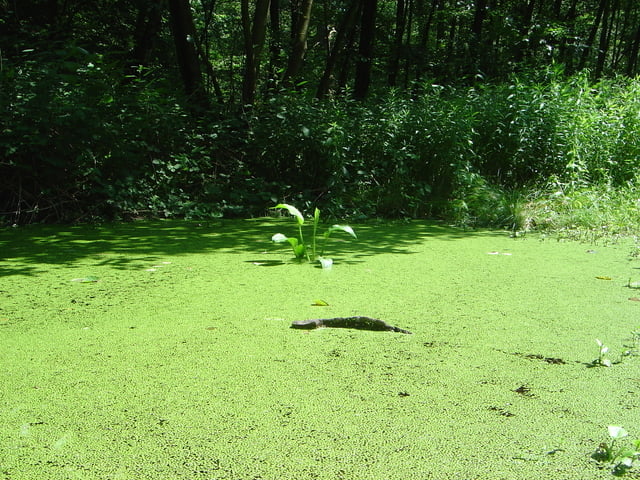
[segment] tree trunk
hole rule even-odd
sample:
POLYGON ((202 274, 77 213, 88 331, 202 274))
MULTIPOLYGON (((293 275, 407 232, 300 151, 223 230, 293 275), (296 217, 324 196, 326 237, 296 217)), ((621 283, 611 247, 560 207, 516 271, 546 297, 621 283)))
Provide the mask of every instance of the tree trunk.
POLYGON ((424 12, 426 9, 425 0, 420 0, 418 16, 422 19, 422 23, 419 28, 417 54, 418 58, 415 67, 415 76, 416 80, 421 80, 427 65, 427 53, 433 21, 439 8, 441 8, 441 0, 432 0, 431 6, 429 9, 428 14, 424 12))
POLYGON ((407 0, 406 9, 406 22, 405 29, 406 35, 403 46, 402 56, 404 59, 404 69, 403 88, 408 88, 409 82, 409 78, 411 69, 417 62, 415 55, 415 49, 412 48, 412 32, 414 32, 413 24, 414 22, 414 12, 415 8, 414 4, 414 0, 407 0))
POLYGON ((253 21, 250 20, 249 7, 248 0, 242 0, 241 7, 242 21, 245 43, 245 67, 242 90, 242 100, 244 105, 253 105, 255 101, 255 97, 260 63, 260 58, 264 45, 266 34, 266 27, 269 9, 270 0, 256 0, 253 21))
POLYGON ((270 19, 269 26, 270 35, 269 48, 269 73, 268 77, 269 85, 269 89, 272 90, 276 88, 282 61, 282 48, 281 15, 280 0, 270 0, 269 15, 270 19))
POLYGON ((361 100, 365 98, 369 89, 371 81, 371 71, 375 33, 375 21, 377 9, 377 0, 363 0, 362 16, 361 21, 360 40, 356 68, 354 90, 354 98, 361 100))
POLYGON ((530 32, 532 23, 535 0, 529 0, 528 2, 519 6, 520 10, 519 14, 516 17, 519 24, 518 26, 519 38, 517 38, 513 47, 513 61, 515 65, 523 61, 527 56, 528 52, 535 47, 533 40, 530 37, 530 32))
POLYGON ((190 7, 189 0, 168 0, 171 23, 176 53, 177 60, 181 74, 186 94, 190 97, 191 102, 191 106, 198 110, 206 109, 208 106, 208 100, 204 88, 203 80, 196 48, 196 42, 195 38, 196 34, 190 7))
POLYGON ((611 1, 606 1, 604 6, 600 31, 599 45, 595 71, 594 74, 596 78, 600 78, 604 69, 605 62, 608 52, 611 26, 609 21, 609 17, 611 12, 611 1))
POLYGON ((637 72, 638 57, 640 50, 640 24, 639 24, 631 44, 627 61, 627 65, 626 74, 630 77, 634 76, 637 72))
POLYGON ((157 43, 162 25, 162 11, 166 6, 162 2, 152 1, 148 1, 139 6, 138 14, 136 20, 135 30, 133 34, 134 47, 133 48, 130 61, 128 65, 129 69, 126 73, 127 75, 135 73, 135 69, 139 66, 145 66, 149 64, 154 49, 157 43))
POLYGON ((473 21, 471 27, 470 58, 472 71, 469 73, 478 73, 482 63, 481 60, 483 56, 482 50, 483 36, 482 38, 484 21, 487 13, 487 0, 476 0, 473 21))
POLYGON ((347 41, 354 27, 360 8, 360 0, 352 0, 338 28, 334 42, 327 59, 323 75, 320 80, 316 94, 316 98, 323 98, 329 91, 332 76, 339 57, 347 44, 347 41))
POLYGON ((582 70, 585 66, 590 52, 591 52, 602 18, 604 12, 609 0, 600 0, 597 12, 589 36, 584 45, 582 54, 579 61, 578 70, 582 70))
POLYGON ((283 77, 283 82, 288 85, 294 80, 302 66, 307 47, 307 40, 313 2, 313 0, 303 0, 299 6, 299 10, 295 13, 295 18, 292 18, 292 50, 289 58, 287 67, 283 77))
POLYGON ((405 0, 397 0, 396 7, 396 14, 394 39, 390 61, 388 69, 388 85, 392 87, 396 86, 403 43, 404 33, 406 21, 405 6, 405 0))

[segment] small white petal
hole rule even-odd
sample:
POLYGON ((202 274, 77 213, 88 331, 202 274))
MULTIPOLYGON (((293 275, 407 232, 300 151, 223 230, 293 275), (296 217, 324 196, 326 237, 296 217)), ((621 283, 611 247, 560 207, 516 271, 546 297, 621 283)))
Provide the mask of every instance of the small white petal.
POLYGON ((288 239, 285 235, 278 233, 274 235, 273 235, 271 240, 274 242, 278 243, 282 243, 287 241, 288 239))
POLYGON ((320 257, 319 260, 323 269, 331 269, 333 264, 333 260, 329 258, 324 258, 320 257))

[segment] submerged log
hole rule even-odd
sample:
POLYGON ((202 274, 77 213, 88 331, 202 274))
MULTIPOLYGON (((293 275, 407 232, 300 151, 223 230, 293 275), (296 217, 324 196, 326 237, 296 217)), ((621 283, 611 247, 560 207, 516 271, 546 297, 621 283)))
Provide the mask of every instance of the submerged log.
POLYGON ((337 328, 346 328, 379 331, 389 331, 410 334, 413 332, 390 325, 380 319, 364 316, 353 316, 351 317, 343 317, 325 318, 296 321, 292 322, 291 328, 300 329, 312 329, 324 327, 337 328))

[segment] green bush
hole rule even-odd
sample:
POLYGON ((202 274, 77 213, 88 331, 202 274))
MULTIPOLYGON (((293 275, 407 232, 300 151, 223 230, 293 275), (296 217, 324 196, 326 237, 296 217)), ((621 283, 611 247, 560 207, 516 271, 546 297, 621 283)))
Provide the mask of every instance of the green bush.
POLYGON ((306 208, 315 204, 330 216, 442 217, 469 224, 516 227, 532 224, 522 207, 532 202, 530 193, 561 191, 564 198, 594 187, 616 189, 635 185, 640 157, 640 80, 618 79, 591 83, 586 74, 567 79, 552 73, 542 79, 522 77, 501 85, 479 84, 471 88, 418 85, 413 96, 393 92, 365 102, 342 99, 316 100, 296 91, 282 92, 243 115, 221 111, 193 117, 167 80, 143 69, 125 82, 114 81, 122 76, 100 58, 70 46, 44 58, 31 53, 6 64, 1 73, 0 101, 9 113, 0 120, 3 135, 0 141, 0 210, 8 221, 64 220, 141 214, 190 217, 263 214, 271 203, 284 200, 306 208))

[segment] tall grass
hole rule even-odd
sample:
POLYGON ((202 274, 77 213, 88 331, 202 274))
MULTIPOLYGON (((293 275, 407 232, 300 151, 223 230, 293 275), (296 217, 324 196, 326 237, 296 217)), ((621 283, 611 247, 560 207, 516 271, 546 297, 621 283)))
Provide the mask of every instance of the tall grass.
POLYGON ((390 94, 365 104, 340 101, 312 102, 291 95, 274 103, 253 127, 256 150, 248 153, 258 170, 287 177, 300 199, 324 203, 330 208, 367 215, 396 216, 439 216, 461 223, 515 228, 550 227, 562 228, 573 222, 591 228, 594 224, 613 222, 618 229, 635 218, 631 211, 619 217, 613 213, 634 207, 640 152, 640 79, 619 78, 592 83, 586 74, 570 78, 552 75, 542 80, 515 79, 508 84, 453 88, 436 85, 421 85, 420 93, 412 96, 390 94))

